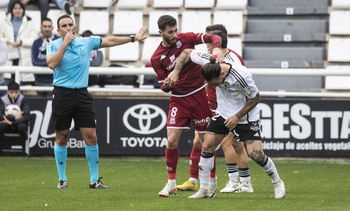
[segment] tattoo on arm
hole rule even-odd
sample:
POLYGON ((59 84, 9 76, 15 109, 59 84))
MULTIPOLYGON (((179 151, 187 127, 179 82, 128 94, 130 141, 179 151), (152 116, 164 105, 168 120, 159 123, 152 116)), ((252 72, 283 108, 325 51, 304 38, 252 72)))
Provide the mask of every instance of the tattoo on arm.
POLYGON ((178 57, 175 68, 176 69, 181 71, 185 65, 190 59, 190 51, 189 51, 185 49, 186 50, 183 50, 179 57, 178 57))
POLYGON ((253 98, 248 100, 242 109, 238 112, 235 114, 241 117, 248 113, 250 111, 259 103, 261 98, 260 99, 260 95, 258 92, 257 95, 253 98))

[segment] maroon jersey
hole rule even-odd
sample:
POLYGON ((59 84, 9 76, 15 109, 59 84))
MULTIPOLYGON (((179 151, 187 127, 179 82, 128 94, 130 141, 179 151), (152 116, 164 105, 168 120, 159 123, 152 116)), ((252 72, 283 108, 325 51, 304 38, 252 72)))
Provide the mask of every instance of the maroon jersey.
MULTIPOLYGON (((216 92, 216 91, 214 87, 210 85, 208 85, 207 87, 208 101, 209 99, 210 108, 212 112, 216 112, 215 111, 217 107, 216 92)), ((241 56, 234 51, 230 49, 227 49, 230 51, 225 55, 225 59, 229 59, 235 62, 238 62, 244 66, 245 65, 243 60, 241 56)))
MULTIPOLYGON (((213 43, 213 47, 220 47, 221 43, 221 38, 215 35, 200 33, 195 34, 195 33, 190 32, 188 33, 178 33, 177 40, 176 44, 170 47, 163 47, 161 43, 152 56, 151 59, 152 66, 155 71, 157 75, 158 82, 160 82, 166 78, 173 70, 176 64, 177 59, 183 50, 187 48, 193 49, 197 44, 208 43, 213 43)), ((201 74, 201 66, 189 61, 184 67, 179 75, 179 79, 174 88, 171 90, 166 89, 164 85, 160 84, 161 89, 166 92, 172 91, 173 96, 177 96, 181 97, 190 95, 205 87, 205 81, 201 74)))

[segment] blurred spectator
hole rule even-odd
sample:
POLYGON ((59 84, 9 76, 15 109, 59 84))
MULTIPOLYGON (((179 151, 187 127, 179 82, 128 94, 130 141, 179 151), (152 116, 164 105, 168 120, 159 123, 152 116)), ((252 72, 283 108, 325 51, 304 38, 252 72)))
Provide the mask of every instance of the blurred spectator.
MULTIPOLYGON (((133 75, 102 75, 104 76, 100 76, 99 83, 100 86, 103 87, 106 85, 131 85, 135 87, 139 87, 139 83, 137 82, 138 78, 137 76, 133 75)), ((117 64, 113 64, 109 66, 112 67, 124 67, 122 66, 117 64)))
MULTIPOLYGON (((52 33, 53 29, 53 24, 51 19, 47 18, 46 18, 41 21, 41 27, 40 27, 42 34, 42 36, 34 41, 31 50, 32 62, 33 66, 39 66, 46 67, 48 66, 46 60, 46 50, 49 42, 58 38, 60 38, 52 33)), ((53 78, 52 74, 38 74, 36 75, 35 76, 35 85, 38 86, 52 86, 53 78)), ((38 96, 43 97, 51 97, 52 95, 52 91, 49 92, 45 91, 38 91, 38 96)))
MULTIPOLYGON (((4 66, 6 64, 7 58, 7 46, 6 42, 4 42, 0 40, 0 66, 4 66)), ((4 77, 3 75, 5 74, 0 73, 0 86, 5 85, 4 82, 4 77)), ((0 91, 0 96, 4 95, 7 92, 5 91, 0 91)))
POLYGON ((53 0, 51 1, 55 2, 60 9, 65 10, 68 15, 72 15, 71 6, 75 7, 74 6, 77 2, 77 0, 53 0))
MULTIPOLYGON (((31 47, 34 41, 37 37, 37 31, 35 27, 31 18, 25 15, 25 8, 23 4, 19 1, 15 1, 12 5, 10 14, 7 14, 6 18, 0 25, 0 40, 6 42, 8 46, 8 57, 5 66, 32 66, 31 57, 31 47)), ((34 74, 21 74, 21 80, 24 85, 29 84, 34 86, 34 74)), ((5 79, 4 83, 6 86, 11 78, 11 74, 5 74, 5 79)))
MULTIPOLYGON (((90 66, 95 67, 101 66, 101 65, 103 61, 103 56, 102 51, 98 50, 93 50, 91 51, 90 66)), ((88 85, 90 86, 94 85, 98 85, 99 83, 99 76, 97 75, 89 75, 89 80, 88 85)), ((89 30, 87 30, 83 32, 81 36, 87 38, 93 35, 93 33, 89 30)))
POLYGON ((23 94, 20 93, 19 85, 15 81, 11 81, 8 86, 7 94, 1 97, 0 104, 0 145, 4 138, 4 132, 19 132, 22 140, 25 141, 27 138, 27 132, 30 116, 30 109, 29 104, 23 94), (5 108, 10 104, 16 104, 20 107, 21 111, 16 117, 11 116, 5 116, 5 108))
MULTIPOLYGON (((156 88, 160 88, 159 82, 158 81, 157 76, 153 75, 144 75, 143 84, 144 85, 153 85, 155 89, 156 88)), ((152 68, 152 67, 151 63, 146 63, 145 67, 149 67, 152 68)))
MULTIPOLYGON (((41 20, 42 20, 47 17, 47 16, 49 9, 49 0, 20 0, 21 3, 25 6, 29 4, 39 5, 38 6, 41 13, 41 20)), ((12 12, 13 4, 19 0, 10 0, 8 7, 8 13, 10 13, 12 12)))

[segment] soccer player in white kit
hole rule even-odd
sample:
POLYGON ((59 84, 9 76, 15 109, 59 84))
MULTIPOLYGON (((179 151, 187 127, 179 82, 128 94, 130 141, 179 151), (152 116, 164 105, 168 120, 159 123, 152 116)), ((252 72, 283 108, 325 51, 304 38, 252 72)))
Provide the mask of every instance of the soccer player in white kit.
POLYGON ((199 164, 200 172, 200 190, 188 198, 208 198, 208 187, 210 170, 213 168, 215 150, 228 132, 231 131, 242 141, 246 144, 247 148, 248 156, 257 163, 266 173, 271 179, 275 192, 275 199, 281 199, 285 197, 285 188, 283 183, 272 160, 268 156, 264 154, 262 146, 260 127, 260 109, 256 106, 260 101, 260 96, 259 91, 252 77, 247 68, 235 62, 225 59, 223 63, 217 63, 211 55, 194 50, 189 49, 185 49, 183 53, 191 58, 192 62, 202 65, 202 74, 208 84, 213 85, 216 89, 218 106, 216 110, 216 114, 212 117, 208 127, 206 131, 199 164))

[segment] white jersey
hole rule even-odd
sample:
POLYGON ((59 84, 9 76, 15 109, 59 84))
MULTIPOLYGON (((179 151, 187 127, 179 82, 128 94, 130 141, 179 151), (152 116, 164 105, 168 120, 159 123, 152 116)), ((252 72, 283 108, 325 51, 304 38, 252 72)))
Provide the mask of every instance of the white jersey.
MULTIPOLYGON (((232 60, 225 56, 224 62, 231 66, 228 74, 224 80, 224 82, 216 88, 217 100, 218 106, 216 112, 224 118, 226 119, 234 115, 242 109, 248 100, 255 97, 259 91, 255 84, 251 74, 246 67, 242 66, 240 63, 232 61, 232 60)), ((191 59, 193 62, 203 66, 208 63, 211 56, 210 54, 205 53, 195 50, 193 50, 191 54, 191 59)), ((246 123, 259 120, 259 115, 260 109, 256 106, 239 120, 238 124, 248 124, 246 123)))

